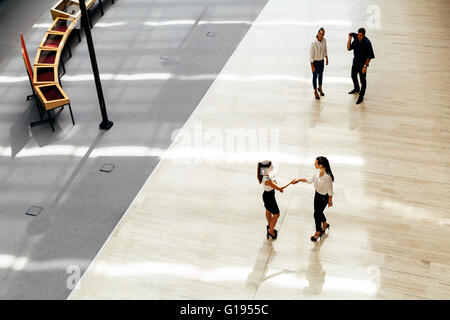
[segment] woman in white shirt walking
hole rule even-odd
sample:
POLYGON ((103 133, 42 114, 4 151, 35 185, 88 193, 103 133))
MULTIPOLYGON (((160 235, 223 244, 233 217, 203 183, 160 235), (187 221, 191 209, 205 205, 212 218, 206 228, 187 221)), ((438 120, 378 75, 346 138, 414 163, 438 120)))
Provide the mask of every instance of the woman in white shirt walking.
POLYGON ((332 207, 333 187, 334 177, 332 173, 328 159, 321 156, 316 158, 315 167, 317 170, 311 179, 298 179, 293 182, 295 184, 299 182, 314 183, 315 192, 314 203, 314 214, 316 233, 311 238, 312 241, 317 241, 330 226, 327 222, 323 212, 327 205, 332 207))
POLYGON ((317 35, 315 40, 311 43, 310 54, 310 61, 311 67, 313 74, 313 85, 315 97, 318 100, 320 100, 320 97, 317 91, 317 77, 319 84, 319 91, 321 96, 325 96, 322 90, 322 82, 324 67, 324 58, 326 58, 326 65, 328 65, 327 46, 326 40, 324 37, 325 32, 324 28, 320 28, 317 35))
POLYGON ((276 239, 278 234, 276 229, 274 229, 278 219, 280 213, 275 197, 275 189, 283 193, 283 189, 295 181, 293 180, 288 184, 282 187, 278 186, 275 178, 272 173, 273 167, 272 162, 267 160, 262 162, 258 162, 257 171, 257 177, 260 184, 263 184, 264 191, 262 196, 266 210, 266 218, 268 223, 266 227, 267 233, 267 239, 271 238, 276 239))

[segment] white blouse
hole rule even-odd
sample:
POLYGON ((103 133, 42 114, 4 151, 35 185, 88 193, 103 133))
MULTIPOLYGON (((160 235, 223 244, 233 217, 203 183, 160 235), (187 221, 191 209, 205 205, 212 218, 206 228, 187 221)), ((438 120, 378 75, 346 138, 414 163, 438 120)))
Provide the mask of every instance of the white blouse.
POLYGON ((320 41, 316 39, 311 43, 310 54, 310 62, 323 60, 327 54, 327 46, 326 39, 324 38, 320 41))
POLYGON ((307 183, 314 183, 314 187, 317 192, 322 195, 326 195, 327 193, 330 197, 334 194, 333 189, 333 182, 330 176, 326 173, 321 177, 320 176, 320 170, 317 170, 311 179, 307 179, 307 183))
POLYGON ((265 191, 271 191, 274 189, 268 185, 267 185, 264 183, 268 180, 272 180, 273 182, 273 183, 277 184, 277 183, 274 176, 270 176, 267 175, 263 176, 262 182, 264 190, 265 191))

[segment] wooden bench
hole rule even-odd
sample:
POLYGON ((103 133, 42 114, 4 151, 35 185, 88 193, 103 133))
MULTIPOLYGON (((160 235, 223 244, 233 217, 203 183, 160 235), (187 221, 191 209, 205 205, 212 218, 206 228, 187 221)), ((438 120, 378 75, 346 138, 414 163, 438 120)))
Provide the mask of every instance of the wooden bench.
MULTIPOLYGON (((75 124, 70 104, 70 100, 67 95, 63 90, 60 80, 59 69, 62 54, 71 33, 74 29, 76 23, 76 19, 68 17, 56 17, 53 22, 44 35, 36 54, 32 76, 32 85, 38 98, 41 110, 40 111, 41 120, 30 123, 31 127, 46 122, 50 122, 53 132, 54 130, 53 119, 49 111, 58 108, 62 108, 68 104, 73 124, 75 124), (47 119, 42 119, 45 112, 47 115, 47 119)), ((69 45, 67 46, 71 57, 72 55, 69 45)), ((64 62, 62 63, 64 74, 65 72, 64 62)))
MULTIPOLYGON (((79 6, 79 0, 59 0, 50 10, 53 21, 52 25, 48 28, 38 48, 33 67, 31 65, 28 54, 22 34, 20 33, 23 59, 33 93, 32 95, 27 96, 27 100, 34 96, 41 120, 29 123, 31 127, 46 122, 50 122, 53 132, 55 131, 53 123, 54 121, 49 111, 59 108, 63 109, 68 104, 73 126, 75 123, 69 99, 62 87, 60 79, 62 75, 59 74, 59 66, 61 63, 64 75, 66 71, 63 60, 61 59, 63 51, 70 36, 81 16, 81 12, 79 6), (43 119, 45 114, 47 114, 47 119, 43 119)), ((92 7, 96 0, 85 0, 87 10, 92 7)), ((103 16, 103 9, 101 0, 99 0, 101 12, 103 16)), ((92 23, 89 14, 88 15, 90 26, 92 29, 92 23)), ((70 44, 67 48, 71 58, 71 54, 70 44)), ((78 30, 77 28, 79 41, 82 41, 78 30)))
MULTIPOLYGON (((53 124, 54 120, 50 114, 50 110, 58 108, 62 109, 68 104, 73 124, 75 124, 69 98, 67 96, 60 85, 54 81, 58 76, 55 66, 52 64, 40 65, 36 65, 33 73, 33 68, 32 70, 28 54, 22 34, 20 34, 21 40, 23 59, 33 93, 32 95, 27 97, 27 99, 34 96, 40 117, 40 121, 31 122, 30 125, 32 127, 39 124, 47 122, 51 123, 52 130, 54 133, 54 126, 53 124), (48 118, 45 120, 43 116, 46 111, 48 118)), ((54 61, 58 59, 55 54, 54 61)))

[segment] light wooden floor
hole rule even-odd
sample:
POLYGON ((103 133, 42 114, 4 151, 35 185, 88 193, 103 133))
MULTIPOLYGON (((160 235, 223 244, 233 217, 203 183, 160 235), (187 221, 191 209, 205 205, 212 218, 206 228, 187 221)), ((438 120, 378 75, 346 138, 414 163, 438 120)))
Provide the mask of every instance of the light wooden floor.
POLYGON ((366 29, 373 44, 376 58, 369 67, 366 99, 362 105, 355 105, 356 97, 347 94, 352 88, 350 73, 352 54, 346 51, 347 33, 368 24, 367 1, 317 1, 271 0, 265 8, 153 173, 69 298, 78 299, 450 299, 450 138, 448 36, 450 3, 446 1, 378 1, 382 29, 366 29), (298 184, 277 195, 281 213, 277 227, 280 237, 274 241, 265 240, 265 219, 260 187, 256 179, 256 160, 271 159, 277 163, 277 175, 282 182, 312 175, 314 158, 320 155, 328 156, 336 179, 334 206, 325 210, 332 231, 320 242, 314 245, 308 238, 314 233, 313 210, 313 189, 312 185, 298 184), (324 75, 325 96, 319 102, 313 99, 308 62, 310 44, 320 26, 325 27, 330 60, 324 75), (219 144, 233 133, 229 129, 243 129, 259 137, 243 153, 232 150, 234 145, 219 144), (266 153, 262 147, 264 130, 275 136, 266 153), (244 160, 234 163, 230 160, 236 156, 244 160))

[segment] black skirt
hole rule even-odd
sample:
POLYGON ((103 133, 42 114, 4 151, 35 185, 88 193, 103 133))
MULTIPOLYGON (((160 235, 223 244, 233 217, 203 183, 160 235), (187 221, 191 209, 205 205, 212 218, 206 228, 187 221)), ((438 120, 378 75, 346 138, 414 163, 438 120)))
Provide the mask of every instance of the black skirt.
POLYGON ((262 195, 264 203, 264 206, 270 213, 275 214, 280 214, 280 213, 275 197, 275 191, 274 189, 270 191, 264 191, 262 195))

